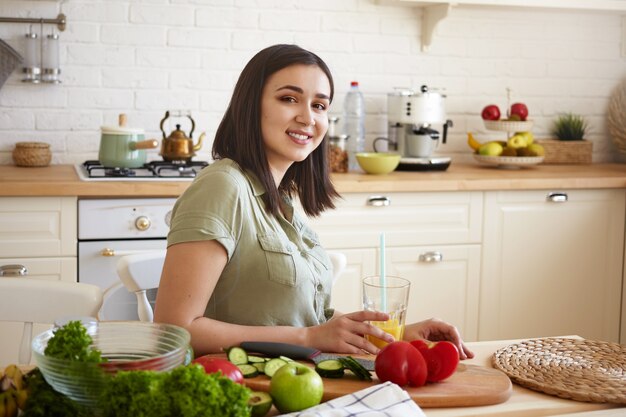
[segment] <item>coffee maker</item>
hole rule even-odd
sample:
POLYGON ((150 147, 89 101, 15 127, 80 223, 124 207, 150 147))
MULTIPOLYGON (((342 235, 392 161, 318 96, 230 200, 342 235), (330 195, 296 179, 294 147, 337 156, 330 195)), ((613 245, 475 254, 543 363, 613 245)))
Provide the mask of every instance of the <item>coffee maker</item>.
POLYGON ((444 102, 445 96, 435 91, 430 91, 427 85, 422 85, 419 92, 407 89, 400 89, 388 94, 387 110, 388 118, 388 138, 377 138, 374 142, 374 150, 379 151, 377 147, 379 140, 388 142, 387 149, 402 154, 398 170, 446 170, 450 164, 452 158, 432 156, 440 142, 446 144, 448 128, 453 126, 452 120, 446 119, 444 102), (443 125, 443 136, 440 141, 439 131, 434 129, 432 125, 443 125))

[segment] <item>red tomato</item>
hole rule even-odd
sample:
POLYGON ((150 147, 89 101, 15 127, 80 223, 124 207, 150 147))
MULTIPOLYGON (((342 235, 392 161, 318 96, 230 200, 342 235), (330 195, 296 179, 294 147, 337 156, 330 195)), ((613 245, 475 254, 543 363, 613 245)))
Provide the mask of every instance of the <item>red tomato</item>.
POLYGON ((489 105, 483 108, 481 115, 484 120, 499 120, 501 116, 500 110, 499 110, 498 106, 494 105, 489 105))
POLYGON ((397 341, 387 344, 377 355, 375 361, 375 371, 380 381, 383 382, 389 381, 401 386, 408 385, 418 387, 425 384, 427 376, 427 366, 424 359, 418 350, 408 342, 402 341, 397 341))
POLYGON ((449 341, 432 342, 425 340, 414 340, 409 343, 418 349, 426 361, 428 372, 427 380, 430 382, 442 381, 452 375, 455 371, 459 362, 459 353, 455 345, 449 341))
POLYGON ((196 358, 191 362, 204 366, 205 372, 209 374, 221 371, 224 376, 239 384, 243 384, 244 379, 242 373, 238 367, 226 359, 215 358, 207 355, 196 358))

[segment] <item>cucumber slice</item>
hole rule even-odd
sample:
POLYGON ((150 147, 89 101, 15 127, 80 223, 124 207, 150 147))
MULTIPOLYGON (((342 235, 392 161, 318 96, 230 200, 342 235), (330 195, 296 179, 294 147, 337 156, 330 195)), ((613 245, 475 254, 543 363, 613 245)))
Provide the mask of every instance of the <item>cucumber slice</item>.
POLYGON ((274 358, 265 363, 265 374, 269 377, 271 378, 279 368, 288 363, 284 360, 279 358, 274 358))
POLYGON ((252 363, 250 364, 257 363, 261 363, 266 362, 266 358, 261 357, 253 355, 248 355, 248 363, 252 363))
POLYGON ((265 373, 265 367, 266 365, 265 360, 264 362, 256 363, 251 363, 259 372, 260 373, 265 373))
POLYGON ((287 362, 293 362, 293 359, 289 358, 290 357, 282 356, 283 355, 279 356, 279 358, 287 362))
POLYGON ((272 406, 272 398, 268 393, 259 391, 252 391, 250 397, 248 401, 248 406, 251 407, 251 417, 262 417, 266 415, 270 410, 272 406))
POLYGON ((227 357, 229 361, 236 365, 247 364, 248 362, 248 356, 246 351, 242 347, 234 346, 227 349, 227 357))
POLYGON ((259 375, 259 371, 258 370, 255 366, 248 364, 241 364, 236 366, 240 369, 242 373, 244 378, 251 378, 255 377, 259 375))
POLYGON ((340 361, 331 359, 318 362, 315 367, 316 372, 321 376, 327 378, 339 378, 343 377, 344 373, 344 365, 340 361))
POLYGON ((367 370, 359 363, 350 356, 339 358, 337 359, 359 379, 362 380, 371 381, 372 379, 370 372, 367 370))

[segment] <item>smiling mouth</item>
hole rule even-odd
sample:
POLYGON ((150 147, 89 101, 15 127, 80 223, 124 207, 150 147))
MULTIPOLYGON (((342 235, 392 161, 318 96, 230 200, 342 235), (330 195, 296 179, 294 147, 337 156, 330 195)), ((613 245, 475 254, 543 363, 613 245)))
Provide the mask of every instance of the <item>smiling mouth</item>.
POLYGON ((296 133, 292 132, 287 132, 288 135, 294 139, 299 142, 304 142, 309 140, 313 137, 312 136, 301 134, 296 133))

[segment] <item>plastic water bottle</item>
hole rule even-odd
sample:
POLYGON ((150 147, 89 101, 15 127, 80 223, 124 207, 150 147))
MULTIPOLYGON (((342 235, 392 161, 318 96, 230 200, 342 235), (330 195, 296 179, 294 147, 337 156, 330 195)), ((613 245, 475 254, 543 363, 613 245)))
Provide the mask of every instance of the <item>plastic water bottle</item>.
POLYGON ((355 154, 365 150, 365 107, 363 95, 359 89, 359 85, 357 81, 351 81, 351 87, 346 96, 344 103, 344 133, 348 136, 347 140, 348 160, 348 169, 351 171, 360 169, 355 154))

